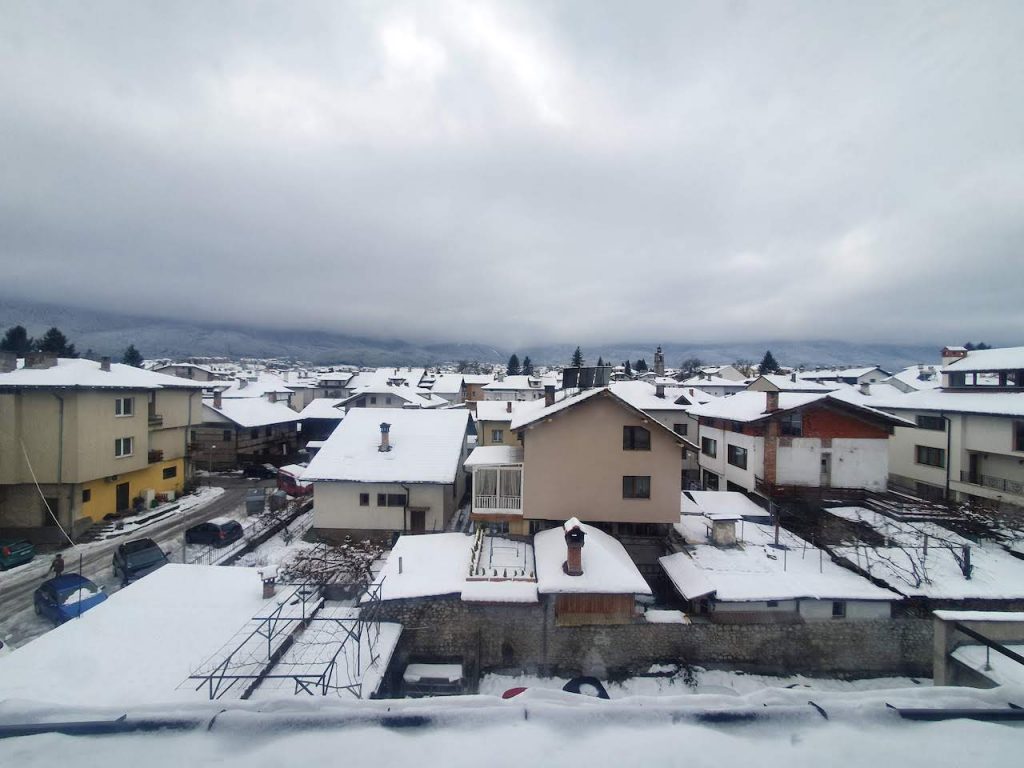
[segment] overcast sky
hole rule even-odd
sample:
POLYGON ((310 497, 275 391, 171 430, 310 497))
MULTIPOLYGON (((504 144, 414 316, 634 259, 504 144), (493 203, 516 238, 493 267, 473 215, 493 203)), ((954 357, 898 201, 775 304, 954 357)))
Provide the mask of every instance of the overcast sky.
POLYGON ((771 338, 1024 343, 1024 4, 977 2, 552 2, 356 3, 0 2, 0 294, 170 316, 381 335, 512 344, 630 340, 714 341, 771 338))

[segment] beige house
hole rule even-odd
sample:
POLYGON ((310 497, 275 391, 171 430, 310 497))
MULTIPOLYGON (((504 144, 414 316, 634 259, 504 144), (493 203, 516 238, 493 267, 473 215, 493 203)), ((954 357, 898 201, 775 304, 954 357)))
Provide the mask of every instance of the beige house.
POLYGON ((41 541, 61 540, 57 522, 73 535, 109 514, 130 509, 137 498, 150 499, 157 494, 180 494, 191 471, 188 440, 190 427, 202 418, 202 384, 119 364, 32 354, 21 364, 8 355, 0 355, 0 531, 41 541))
POLYGON ((550 527, 572 517, 588 522, 605 524, 616 532, 649 532, 679 521, 680 508, 680 482, 684 449, 696 452, 695 446, 646 413, 634 407, 608 387, 590 390, 555 401, 553 387, 548 390, 544 404, 515 414, 509 428, 517 434, 517 445, 478 447, 466 462, 473 475, 473 518, 507 525, 510 533, 524 534, 550 527))

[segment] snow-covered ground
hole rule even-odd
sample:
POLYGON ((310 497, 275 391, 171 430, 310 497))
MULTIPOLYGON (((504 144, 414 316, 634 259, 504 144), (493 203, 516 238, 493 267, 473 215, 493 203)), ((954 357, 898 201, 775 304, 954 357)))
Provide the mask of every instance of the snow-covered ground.
MULTIPOLYGON (((698 667, 681 667, 674 665, 654 665, 646 674, 615 682, 601 681, 612 699, 635 696, 671 696, 705 694, 744 695, 770 689, 794 689, 799 688, 816 691, 859 691, 905 689, 933 685, 930 679, 898 677, 871 678, 856 680, 842 680, 831 678, 814 678, 801 675, 782 677, 748 674, 742 672, 725 670, 708 670, 698 667)), ((480 681, 479 692, 484 695, 500 696, 510 688, 521 687, 560 691, 570 679, 566 678, 517 675, 485 674, 480 681)))
POLYGON ((887 539, 887 545, 877 546, 850 543, 831 547, 831 551, 886 583, 903 595, 945 599, 985 598, 994 599, 1024 599, 1024 562, 996 543, 971 541, 933 522, 917 521, 911 522, 899 521, 863 507, 834 507, 826 510, 830 515, 868 526, 887 539), (970 547, 971 578, 965 576, 963 566, 965 547, 970 547))

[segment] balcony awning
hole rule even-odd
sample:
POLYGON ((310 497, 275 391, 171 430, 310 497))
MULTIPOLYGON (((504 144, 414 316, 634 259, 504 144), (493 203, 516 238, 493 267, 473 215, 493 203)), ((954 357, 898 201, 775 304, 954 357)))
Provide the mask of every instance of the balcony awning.
POLYGON ((522 446, 491 445, 478 447, 474 449, 466 460, 464 465, 468 470, 477 467, 490 467, 516 465, 522 465, 524 453, 522 446))

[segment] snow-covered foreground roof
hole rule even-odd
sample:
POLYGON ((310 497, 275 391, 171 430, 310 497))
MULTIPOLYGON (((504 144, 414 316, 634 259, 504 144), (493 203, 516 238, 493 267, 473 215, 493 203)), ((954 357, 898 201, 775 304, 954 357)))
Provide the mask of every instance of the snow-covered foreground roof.
POLYGON ((17 370, 0 374, 0 389, 11 387, 39 387, 101 389, 143 389, 148 390, 171 389, 202 389, 204 384, 123 364, 111 363, 109 371, 102 371, 100 362, 76 358, 57 358, 57 364, 49 368, 24 368, 24 360, 19 360, 17 370))
POLYGON ((875 402, 875 407, 887 410, 942 411, 953 413, 964 413, 1017 416, 1024 416, 1024 392, 985 392, 943 391, 936 388, 903 394, 892 394, 880 395, 875 402))
POLYGON ((775 528, 747 521, 736 524, 736 537, 741 546, 719 547, 709 543, 707 518, 685 514, 676 528, 691 546, 689 550, 662 557, 659 562, 680 593, 688 600, 714 593, 718 601, 737 602, 796 599, 801 598, 847 600, 899 600, 899 596, 834 563, 828 555, 788 531, 780 530, 780 542, 787 550, 773 548, 775 528))
POLYGON ((702 377, 698 375, 685 380, 681 384, 685 387, 705 387, 728 388, 738 391, 744 389, 747 385, 745 381, 729 379, 713 375, 702 377))
MULTIPOLYGON (((459 595, 463 600, 474 602, 537 602, 537 583, 530 581, 508 581, 469 580, 470 565, 473 559, 474 536, 461 533, 441 533, 425 535, 408 535, 400 537, 373 583, 381 585, 380 600, 391 600, 459 595)), ((532 562, 532 552, 523 551, 517 561, 532 562)), ((507 542, 529 550, 530 545, 520 542, 507 542)), ((484 546, 489 545, 488 538, 484 538, 484 546)))
POLYGON ((622 545, 615 538, 592 526, 580 523, 580 527, 584 533, 584 543, 582 553, 583 575, 571 576, 564 572, 563 567, 567 557, 567 547, 562 526, 537 533, 533 540, 537 567, 538 591, 542 594, 560 593, 593 594, 651 594, 650 588, 622 545))
MULTIPOLYGON (((128 713, 195 717, 201 721, 193 729, 87 737, 52 734, 5 739, 5 753, 25 764, 74 765, 83 761, 106 766, 144 764, 149 768, 216 765, 231 768, 337 763, 342 755, 344 762, 380 766, 443 766, 460 768, 485 762, 494 768, 521 768, 528 765, 657 766, 690 763, 786 768, 826 764, 835 768, 871 765, 910 768, 1015 766, 1019 761, 1021 730, 1009 724, 960 719, 933 723, 903 721, 887 704, 923 708, 1002 708, 1022 695, 1021 687, 990 690, 920 687, 910 690, 837 692, 814 691, 812 705, 806 688, 773 688, 746 695, 705 694, 601 700, 570 693, 532 688, 508 701, 492 695, 435 699, 348 702, 316 699, 291 701, 269 710, 258 702, 224 705, 220 703, 172 713, 128 713), (711 725, 705 719, 716 714, 721 724, 711 725)), ((119 713, 77 711, 74 716, 110 720, 119 713)), ((69 721, 69 712, 55 709, 34 717, 69 721)), ((24 723, 24 716, 16 710, 9 717, 24 723)))
POLYGON ((220 408, 215 407, 213 400, 208 399, 203 402, 204 408, 244 428, 251 428, 293 422, 300 420, 300 415, 283 403, 279 402, 272 403, 261 398, 238 398, 223 401, 220 408))
POLYGON ((644 381, 625 381, 611 383, 608 388, 615 394, 637 409, 648 412, 653 411, 676 411, 685 412, 689 406, 675 403, 673 398, 668 396, 658 397, 656 393, 656 387, 644 381))
POLYGON ((417 483, 454 483, 462 454, 470 414, 464 409, 440 410, 376 408, 366 409, 357 408, 350 411, 310 463, 304 475, 304 481, 402 482, 417 483), (380 451, 381 423, 390 424, 389 440, 391 451, 380 451))
POLYGON ((885 536, 891 546, 875 546, 863 544, 838 545, 831 548, 834 554, 847 560, 906 596, 921 596, 938 599, 966 599, 971 598, 1024 599, 1024 560, 1018 559, 997 544, 972 542, 932 522, 901 522, 862 507, 838 507, 825 510, 830 514, 848 521, 863 523, 885 536), (971 579, 966 578, 961 566, 964 546, 971 547, 971 579))
POLYGON ((755 384, 762 379, 782 391, 823 392, 833 391, 839 387, 837 383, 826 384, 807 378, 801 378, 779 374, 761 374, 751 384, 755 384))
POLYGON ((206 699, 192 687, 176 690, 190 673, 269 603, 263 599, 261 581, 255 569, 169 564, 110 596, 106 601, 82 616, 51 631, 0 660, 0 700, 15 699, 93 706, 128 706, 149 703, 206 699))

